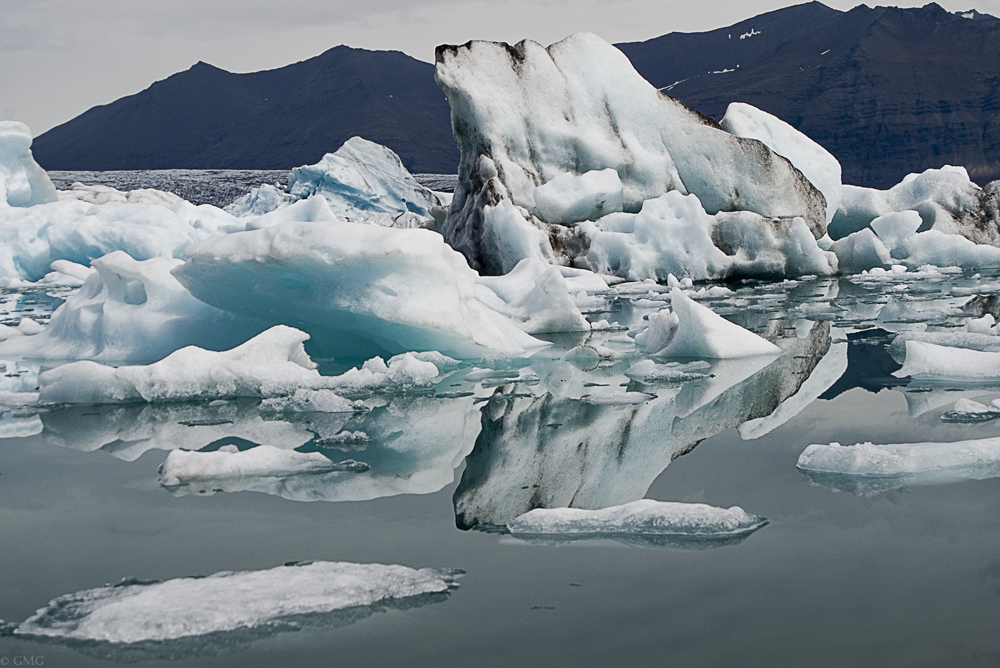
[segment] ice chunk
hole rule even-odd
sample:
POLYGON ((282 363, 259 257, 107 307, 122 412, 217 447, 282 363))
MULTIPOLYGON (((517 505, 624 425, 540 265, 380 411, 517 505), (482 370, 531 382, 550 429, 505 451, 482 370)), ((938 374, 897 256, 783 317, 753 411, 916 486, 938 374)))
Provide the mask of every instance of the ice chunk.
POLYGON ((833 155, 790 125, 770 114, 745 103, 734 102, 729 105, 720 125, 724 130, 741 137, 759 140, 777 154, 787 158, 826 198, 827 223, 831 221, 840 204, 842 185, 841 165, 833 155))
POLYGON ((0 207, 25 207, 57 201, 57 192, 47 174, 34 160, 30 150, 32 140, 30 131, 27 125, 16 121, 0 121, 0 207))
POLYGON ((276 632, 299 629, 303 623, 322 623, 322 616, 343 612, 345 621, 353 621, 388 607, 411 607, 438 600, 456 587, 456 571, 425 569, 417 570, 402 566, 318 561, 290 564, 262 571, 224 571, 205 577, 181 578, 159 582, 125 580, 121 583, 66 595, 55 599, 12 630, 15 637, 75 642, 86 641, 125 648, 135 647, 148 651, 148 658, 170 658, 206 652, 213 654, 239 638, 251 639, 276 632), (198 644, 184 645, 185 640, 198 640, 198 644))
POLYGON ((39 401, 44 404, 79 403, 93 404, 143 402, 157 403, 243 397, 272 397, 292 394, 300 387, 322 389, 326 382, 318 373, 301 344, 309 338, 307 334, 286 326, 275 326, 232 350, 214 352, 191 346, 178 350, 160 361, 147 366, 110 367, 88 361, 66 364, 42 373, 39 377, 39 401))
POLYGON ((843 238, 833 243, 830 249, 837 255, 839 271, 844 274, 854 274, 877 267, 886 268, 892 264, 892 259, 889 250, 879 237, 869 227, 843 238))
POLYGON ((425 230, 402 230, 348 222, 315 223, 289 222, 259 230, 237 233, 195 244, 186 249, 189 261, 172 272, 194 296, 213 306, 270 324, 291 324, 305 330, 314 338, 311 344, 321 357, 366 357, 418 350, 435 350, 457 358, 478 358, 487 353, 519 354, 546 345, 522 331, 514 322, 480 301, 476 274, 459 254, 448 247, 438 234, 425 230))
POLYGON ((949 347, 915 340, 906 340, 903 367, 892 374, 897 377, 909 377, 922 380, 945 380, 970 383, 995 381, 1000 380, 1000 353, 949 347))
POLYGON ((931 229, 947 234, 960 235, 978 244, 1000 245, 1000 208, 998 204, 1000 185, 995 182, 981 188, 970 180, 965 168, 946 165, 940 169, 930 169, 920 174, 910 174, 890 190, 882 191, 847 185, 843 186, 841 204, 829 226, 830 236, 837 240, 867 226, 876 218, 894 212, 912 211, 918 213, 923 229, 931 229))
POLYGON ((590 326, 579 310, 569 293, 567 282, 558 268, 535 259, 524 259, 519 262, 512 271, 503 276, 478 278, 478 284, 490 290, 498 299, 480 291, 480 299, 495 310, 509 317, 529 334, 556 332, 589 331, 590 326))
POLYGON ((681 357, 693 357, 713 359, 725 359, 780 354, 781 350, 772 343, 714 313, 711 309, 695 302, 684 294, 678 287, 671 290, 671 306, 678 319, 677 329, 667 346, 655 353, 660 356, 681 357))
POLYGON ((205 479, 236 478, 264 476, 269 477, 281 477, 305 473, 325 473, 335 471, 365 472, 369 467, 352 460, 335 462, 322 453, 287 450, 267 445, 260 445, 240 452, 235 446, 224 446, 215 452, 202 452, 182 450, 172 450, 159 468, 160 484, 165 487, 174 487, 190 484, 194 481, 205 479))
POLYGON ((726 509, 695 503, 662 502, 644 499, 630 503, 598 510, 587 510, 576 508, 535 509, 508 523, 507 528, 515 536, 525 535, 594 536, 624 534, 651 534, 707 537, 716 536, 731 536, 752 533, 767 523, 767 519, 747 513, 737 506, 726 509))
MULTIPOLYGON (((437 49, 435 77, 451 104, 454 133, 462 154, 458 187, 442 231, 449 243, 466 255, 473 267, 489 274, 498 272, 486 248, 481 245, 483 210, 505 199, 528 211, 536 211, 535 191, 564 174, 580 175, 612 169, 622 183, 623 211, 636 213, 644 202, 674 190, 695 194, 708 212, 749 210, 770 218, 802 217, 817 239, 825 230, 825 199, 800 172, 759 142, 733 136, 656 89, 640 77, 622 53, 596 35, 580 33, 547 48, 527 40, 514 46, 477 40, 461 46, 442 46, 437 49)), ((565 265, 583 248, 557 230, 551 251, 565 265)))
POLYGON ((601 170, 592 170, 579 175, 568 173, 559 175, 534 190, 535 207, 534 212, 543 222, 565 224, 597 219, 607 214, 622 211, 623 205, 622 184, 617 171, 609 168, 601 170))
POLYGON ((740 276, 775 277, 830 274, 836 272, 836 257, 820 249, 802 218, 769 219, 752 212, 721 212, 713 216, 708 215, 696 196, 673 191, 644 203, 638 214, 611 214, 593 223, 585 222, 577 228, 587 241, 586 264, 595 271, 633 280, 653 279, 666 283, 671 275, 701 280, 740 276))
POLYGON ((814 444, 807 447, 798 458, 797 467, 818 482, 864 495, 911 485, 946 483, 969 479, 985 479, 1000 476, 1000 437, 944 443, 933 442, 902 444, 875 444, 868 442, 847 446, 834 443, 828 445, 814 444))
POLYGON ((963 397, 956 402, 952 410, 945 412, 941 417, 942 421, 947 422, 982 422, 1000 418, 1000 400, 994 400, 989 406, 963 397))
POLYGON ((241 343, 266 328, 260 324, 212 307, 194 298, 170 273, 182 261, 162 258, 137 261, 120 250, 93 261, 93 270, 63 261, 53 262, 53 267, 86 278, 84 285, 54 312, 46 331, 29 338, 9 339, 0 343, 1 354, 49 360, 87 359, 108 362, 147 363, 158 360, 184 346, 193 345, 208 349, 225 350, 241 343))

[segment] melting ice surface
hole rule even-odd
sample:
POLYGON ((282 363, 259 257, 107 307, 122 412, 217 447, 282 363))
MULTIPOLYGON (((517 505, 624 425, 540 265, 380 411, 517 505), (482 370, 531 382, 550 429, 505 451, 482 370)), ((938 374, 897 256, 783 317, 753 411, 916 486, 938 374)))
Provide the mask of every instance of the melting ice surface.
POLYGON ((128 661, 157 658, 178 658, 216 653, 230 644, 299 628, 306 625, 340 626, 389 608, 406 609, 444 600, 457 585, 455 571, 424 569, 418 570, 396 565, 337 563, 319 561, 289 564, 267 570, 250 572, 221 572, 205 577, 176 579, 159 582, 127 580, 117 584, 60 596, 8 632, 17 637, 73 643, 87 651, 128 661))

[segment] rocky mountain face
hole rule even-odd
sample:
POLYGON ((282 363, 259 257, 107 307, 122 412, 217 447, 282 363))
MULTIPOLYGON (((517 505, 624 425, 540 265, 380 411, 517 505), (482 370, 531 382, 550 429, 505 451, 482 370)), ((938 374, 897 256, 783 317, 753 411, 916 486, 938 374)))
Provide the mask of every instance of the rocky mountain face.
POLYGON ((36 161, 49 170, 83 170, 195 168, 284 169, 317 162, 323 155, 340 147, 349 138, 358 135, 392 148, 411 172, 453 173, 457 168, 459 154, 452 137, 448 103, 433 81, 433 66, 395 51, 370 51, 339 46, 311 59, 274 70, 237 75, 201 62, 138 93, 94 108, 34 139, 33 150, 36 161))
MULTIPOLYGON (((672 33, 644 42, 617 44, 647 81, 701 113, 720 119, 730 101, 744 101, 780 117, 819 142, 842 162, 845 183, 884 188, 899 182, 905 174, 948 164, 963 165, 980 185, 1000 177, 1000 20, 974 10, 952 14, 933 3, 918 9, 859 6, 845 13, 813 2, 767 13, 719 30, 701 33, 672 33)), ((455 173, 459 155, 452 135, 448 102, 433 81, 433 66, 397 52, 369 51, 340 46, 311 59, 273 70, 237 75, 203 63, 152 85, 144 91, 92 109, 34 139, 34 157, 47 169, 82 170, 184 168, 284 169, 315 162, 356 134, 392 148, 412 172, 455 173)))
POLYGON ((772 12, 711 32, 692 34, 673 33, 644 42, 617 45, 646 79, 665 92, 708 116, 721 117, 730 101, 743 101, 776 115, 819 142, 841 161, 845 183, 884 188, 897 183, 908 173, 948 164, 963 165, 980 185, 1000 177, 1000 19, 973 11, 952 14, 933 3, 918 9, 859 6, 845 13, 814 2, 772 12))

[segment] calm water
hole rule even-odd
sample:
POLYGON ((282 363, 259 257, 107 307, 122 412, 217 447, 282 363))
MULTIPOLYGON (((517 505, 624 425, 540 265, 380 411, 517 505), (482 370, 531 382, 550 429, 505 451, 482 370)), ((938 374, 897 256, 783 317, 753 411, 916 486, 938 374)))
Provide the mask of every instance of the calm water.
MULTIPOLYGON (((729 286, 733 292, 701 296, 713 309, 779 343, 783 356, 713 365, 712 376, 676 385, 645 385, 623 375, 640 358, 624 333, 663 306, 666 293, 653 285, 625 286, 587 316, 622 325, 593 335, 589 342, 620 351, 622 357, 598 361, 566 358, 581 337, 553 337, 554 345, 530 360, 537 384, 465 380, 467 367, 444 379, 432 394, 369 397, 365 416, 310 415, 265 421, 253 401, 208 405, 96 407, 4 414, 0 426, 0 565, 0 619, 18 623, 57 597, 130 578, 163 580, 233 570, 259 570, 304 559, 464 569, 459 588, 442 601, 346 620, 308 620, 298 632, 206 636, 134 650, 110 643, 70 644, 0 637, 0 658, 41 657, 45 666, 161 665, 206 666, 607 666, 994 666, 1000 656, 1000 479, 911 486, 903 482, 812 481, 794 468, 798 455, 811 443, 952 441, 1000 435, 1000 424, 947 424, 939 418, 960 397, 1000 398, 1000 387, 920 386, 890 376, 899 367, 884 350, 896 330, 952 331, 997 306, 1000 280, 958 273, 874 283, 848 279, 729 286), (716 545, 629 546, 608 541, 553 545, 519 542, 494 530, 534 506, 602 507, 642 498, 742 507, 771 521, 745 540, 716 545), (212 450, 229 443, 247 449, 259 443, 316 451, 317 440, 345 431, 361 431, 367 438, 327 455, 366 462, 368 472, 226 479, 171 490, 159 486, 157 469, 171 447, 212 450), (651 395, 638 405, 596 403, 593 398, 626 389, 651 395)), ((7 293, 6 311, 31 306, 42 320, 60 298, 7 293)), ((30 383, 37 369, 9 362, 2 389, 30 383)))

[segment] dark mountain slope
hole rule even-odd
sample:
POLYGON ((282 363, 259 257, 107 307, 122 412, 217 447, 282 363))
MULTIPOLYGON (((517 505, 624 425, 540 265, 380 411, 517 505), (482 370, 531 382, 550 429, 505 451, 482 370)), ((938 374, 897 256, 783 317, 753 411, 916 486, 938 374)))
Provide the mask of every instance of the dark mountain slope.
POLYGON ((692 35, 671 34, 645 42, 619 45, 643 76, 665 91, 705 114, 720 118, 730 101, 745 101, 784 119, 831 151, 843 164, 845 182, 881 187, 897 183, 905 174, 951 163, 966 166, 974 179, 981 183, 1000 178, 1000 21, 980 13, 972 20, 948 13, 934 3, 918 9, 858 7, 843 13, 814 2, 768 13, 724 29, 692 35))
POLYGON ((212 168, 282 169, 315 162, 356 134, 396 150, 409 170, 420 172, 454 172, 459 157, 451 133, 448 103, 433 81, 433 66, 397 52, 375 52, 341 46, 308 60, 279 69, 236 75, 203 63, 158 82, 142 92, 93 109, 35 139, 32 150, 39 163, 47 169, 129 169, 212 168))

